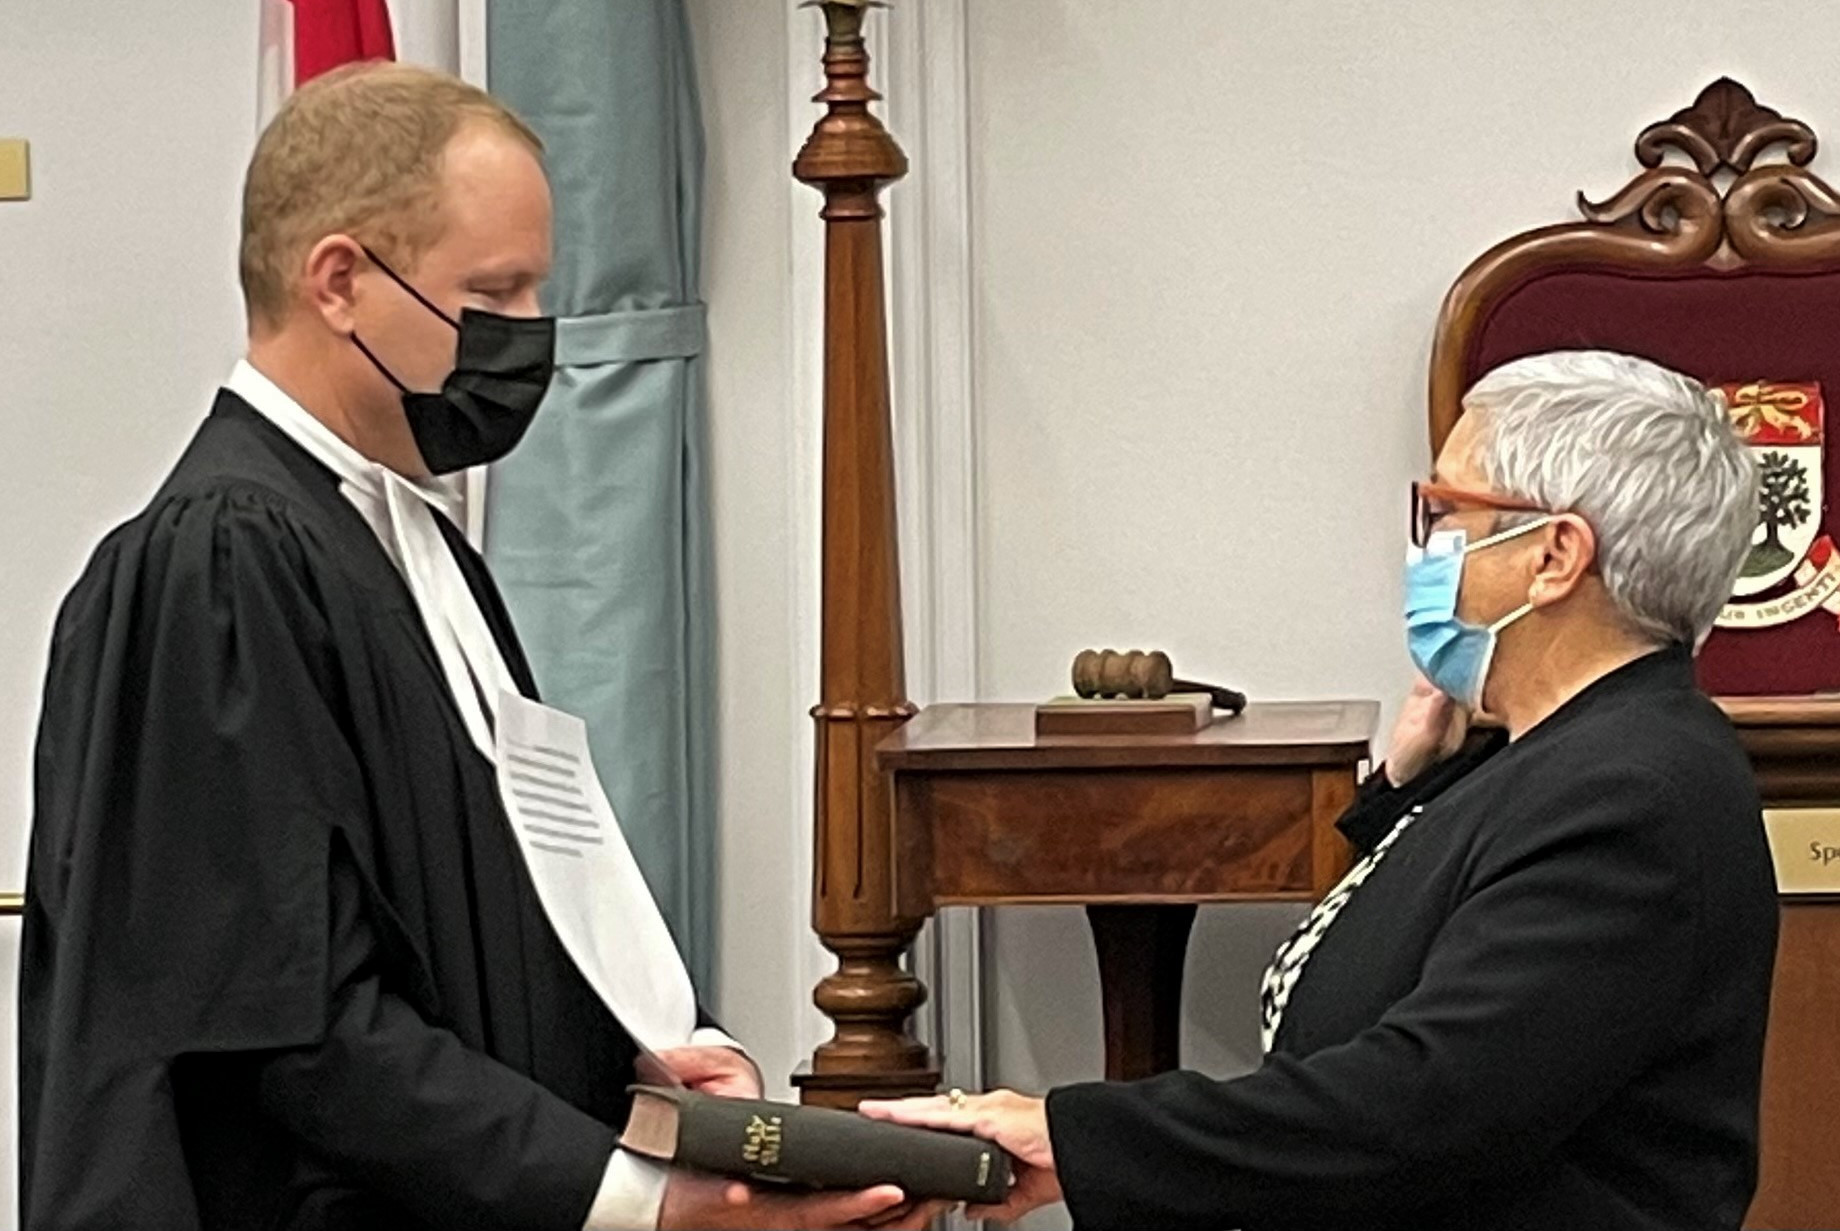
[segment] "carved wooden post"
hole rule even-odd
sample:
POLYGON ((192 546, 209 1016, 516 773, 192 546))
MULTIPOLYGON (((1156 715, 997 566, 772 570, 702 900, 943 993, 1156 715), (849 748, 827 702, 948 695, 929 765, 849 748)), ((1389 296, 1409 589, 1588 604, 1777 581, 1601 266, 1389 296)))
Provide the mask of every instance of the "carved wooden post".
POLYGON ((840 965, 816 987, 814 1000, 834 1024, 834 1036, 816 1050, 809 1071, 794 1076, 804 1102, 851 1107, 862 1097, 933 1091, 939 1078, 931 1056, 908 1029, 926 990, 901 965, 921 920, 895 916, 890 791, 874 760, 874 746, 915 712, 905 695, 879 193, 907 172, 907 158, 868 106, 880 96, 869 87, 862 26, 870 0, 820 0, 829 33, 824 61, 828 85, 815 99, 828 107, 793 166, 795 177, 823 192, 826 233, 821 703, 817 705, 814 926, 840 965))

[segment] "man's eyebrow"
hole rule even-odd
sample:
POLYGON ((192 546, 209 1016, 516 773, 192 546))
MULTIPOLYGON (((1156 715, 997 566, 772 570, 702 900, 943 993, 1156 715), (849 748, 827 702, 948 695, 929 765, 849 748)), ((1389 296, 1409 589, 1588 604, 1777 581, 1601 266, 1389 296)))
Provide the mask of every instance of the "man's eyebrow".
POLYGON ((478 270, 469 276, 468 281, 473 284, 507 284, 518 286, 540 282, 545 278, 544 272, 528 267, 503 267, 478 270))

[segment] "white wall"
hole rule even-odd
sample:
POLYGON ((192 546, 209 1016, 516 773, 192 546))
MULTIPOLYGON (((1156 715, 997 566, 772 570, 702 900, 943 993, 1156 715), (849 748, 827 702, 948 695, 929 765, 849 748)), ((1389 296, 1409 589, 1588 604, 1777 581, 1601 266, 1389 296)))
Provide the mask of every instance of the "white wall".
MULTIPOLYGON (((771 1094, 788 1095, 790 1073, 826 1034, 811 1000, 811 971, 823 961, 810 928, 811 721, 805 713, 816 699, 818 680, 803 669, 816 642, 795 579, 815 562, 794 503, 814 477, 798 422, 804 411, 795 405, 790 309, 792 200, 787 188, 792 147, 784 101, 788 7, 726 0, 690 0, 708 142, 705 283, 712 342, 708 361, 719 642, 720 913, 716 1009, 725 1027, 749 1044, 765 1072, 771 1094)), ((805 212, 816 226, 816 194, 805 212)))
MULTIPOLYGON (((101 0, 0 0, 0 134, 32 141, 33 200, 0 204, 0 522, 0 576, 5 576, 0 634, 0 888, 22 884, 32 736, 51 620, 57 603, 101 535, 144 503, 208 408, 209 396, 241 348, 241 311, 235 285, 236 209, 241 173, 255 134, 255 7, 203 0, 157 5, 101 0)), ((13 999, 17 922, 0 920, 0 1049, 4 1086, 0 1139, 0 1228, 16 1225, 13 999)))
POLYGON ((0 881, 17 884, 18 819, 29 805, 29 745, 50 622, 57 602, 104 530, 142 505, 208 408, 209 398, 241 348, 242 322, 235 282, 236 211, 241 172, 254 136, 254 24, 222 5, 126 6, 106 0, 62 0, 56 5, 0 0, 0 132, 32 140, 33 200, 0 204, 0 390, 8 436, 0 455, 0 525, 5 525, 6 622, 0 641, 0 814, 4 819, 0 881))
MULTIPOLYGON (((1034 699, 1059 688, 1072 652, 1093 644, 1167 647, 1183 671, 1243 687, 1259 698, 1371 696, 1391 701, 1408 682, 1397 614, 1406 482, 1425 467, 1424 385, 1431 330, 1442 294, 1467 261, 1508 232, 1570 217, 1575 189, 1607 196, 1636 169, 1629 149, 1637 130, 1687 104, 1704 83, 1729 72, 1777 107, 1840 140, 1840 92, 1829 71, 1840 11, 1786 0, 1734 6, 1713 0, 1416 0, 1409 4, 1145 1, 1123 8, 1080 0, 971 0, 969 36, 980 583, 979 676, 988 699, 1034 699)), ((717 477, 720 525, 740 538, 726 550, 724 618, 765 605, 764 640, 786 609, 788 579, 744 551, 783 545, 747 518, 769 511, 798 456, 785 452, 781 291, 763 281, 789 275, 781 240, 789 132, 772 121, 786 65, 769 70, 783 28, 777 5, 697 0, 705 94, 723 177, 713 207, 710 279, 717 428, 762 444, 764 456, 731 439, 717 477)), ((1096 971, 1077 911, 995 911, 989 1033, 995 1079, 1033 1089, 1098 1073, 1101 1053, 1096 971)), ((1184 1042, 1190 1064, 1227 1075, 1256 1061, 1255 980, 1293 913, 1247 908, 1204 911, 1191 953, 1184 1042)), ((802 818, 772 813, 773 761, 804 756, 773 724, 747 754, 746 781, 769 784, 751 824, 802 841, 802 818)), ((780 970, 742 975, 730 962, 725 1005, 776 1003, 760 1021, 784 1020, 780 970)), ((779 651, 746 639, 772 666, 750 693, 763 714, 799 712, 813 684, 775 698, 779 651)), ((730 955, 764 953, 781 941, 729 927, 730 955)), ((870 20, 897 24, 924 0, 908 0, 870 20)), ((730 858, 770 841, 729 834, 730 858)))

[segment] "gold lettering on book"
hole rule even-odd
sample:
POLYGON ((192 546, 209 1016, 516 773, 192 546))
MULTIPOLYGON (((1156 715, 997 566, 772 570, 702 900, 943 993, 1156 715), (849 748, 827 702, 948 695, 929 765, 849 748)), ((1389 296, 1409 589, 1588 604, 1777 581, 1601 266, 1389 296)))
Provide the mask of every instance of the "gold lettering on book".
POLYGON ((767 1119, 755 1114, 750 1119, 746 1129, 746 1140, 742 1156, 745 1161, 762 1168, 772 1168, 779 1162, 782 1144, 782 1119, 778 1115, 767 1119))

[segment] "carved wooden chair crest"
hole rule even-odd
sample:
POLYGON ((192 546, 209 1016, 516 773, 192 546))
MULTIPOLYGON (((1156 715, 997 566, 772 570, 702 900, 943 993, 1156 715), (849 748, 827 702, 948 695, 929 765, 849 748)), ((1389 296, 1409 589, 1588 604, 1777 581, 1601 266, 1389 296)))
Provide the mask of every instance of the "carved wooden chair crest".
POLYGON ((1765 468, 1766 494, 1757 550, 1700 661, 1701 679, 1746 729, 1766 790, 1776 802, 1840 802, 1840 694, 1840 668, 1840 487, 1840 277, 1840 196, 1810 168, 1818 146, 1809 126, 1757 103, 1745 86, 1724 78, 1708 86, 1690 107, 1642 131, 1634 146, 1642 171, 1601 204, 1578 195, 1583 220, 1535 229, 1502 242, 1473 262, 1451 288, 1438 325, 1430 381, 1430 435, 1438 449, 1461 414, 1461 393, 1487 370, 1516 357, 1553 349, 1602 348, 1640 355, 1724 388, 1736 421, 1765 468))

